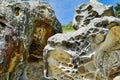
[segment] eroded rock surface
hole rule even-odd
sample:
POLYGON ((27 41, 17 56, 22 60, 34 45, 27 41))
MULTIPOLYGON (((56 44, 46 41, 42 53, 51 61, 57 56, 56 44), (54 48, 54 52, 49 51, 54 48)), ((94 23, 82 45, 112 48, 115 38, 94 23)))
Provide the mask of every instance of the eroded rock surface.
POLYGON ((40 61, 43 63, 42 60, 42 53, 43 49, 47 42, 47 39, 51 36, 57 33, 61 33, 62 31, 60 22, 58 21, 52 8, 48 3, 40 2, 41 3, 34 1, 23 2, 20 0, 0 0, 0 32, 1 36, 0 41, 1 45, 0 50, 0 75, 2 80, 26 80, 28 76, 28 80, 32 79, 33 80, 39 80, 42 75, 43 75, 43 64, 42 64, 38 62, 40 61), (36 71, 30 72, 30 71, 35 68, 39 71, 37 73, 36 71), (33 73, 37 75, 37 76, 32 75, 33 73), (29 62, 28 65, 27 65, 27 61, 29 62), (26 70, 28 72, 25 72, 25 68, 26 70), (37 74, 40 72, 42 74, 37 74), (42 70, 39 70, 40 67, 42 70), (27 66, 27 70, 26 67, 26 65, 27 66), (30 63, 33 62, 35 63, 30 63), (33 65, 32 67, 30 66, 33 65))
POLYGON ((58 21, 52 8, 48 3, 39 3, 37 6, 32 9, 31 13, 32 17, 32 21, 31 21, 33 25, 34 29, 33 31, 32 38, 29 49, 29 56, 28 60, 29 64, 28 63, 27 70, 28 80, 39 80, 42 75, 43 77, 43 72, 44 68, 43 70, 44 65, 43 58, 43 50, 45 46, 47 43, 48 38, 53 35, 57 33, 61 33, 62 31, 61 25, 59 21, 58 21))
POLYGON ((57 79, 58 80, 111 80, 117 76, 119 76, 119 43, 120 37, 119 39, 120 32, 119 34, 120 24, 120 19, 114 17, 113 11, 112 10, 112 6, 107 7, 102 4, 98 2, 89 2, 91 3, 81 5, 79 8, 80 14, 84 14, 81 16, 85 18, 83 18, 76 21, 81 23, 74 23, 79 26, 77 27, 80 28, 76 31, 71 33, 59 34, 57 34, 53 36, 48 39, 48 43, 46 47, 44 49, 44 56, 45 64, 44 77, 51 80, 57 79), (91 11, 96 13, 96 15, 94 13, 93 16, 89 17, 90 19, 89 23, 80 22, 82 21, 80 20, 87 21, 88 21, 88 17, 85 17, 90 14, 85 14, 85 12, 88 13, 88 6, 89 6, 91 11), (102 10, 102 11, 99 10, 100 6, 102 10), (99 17, 96 16, 97 14, 99 17))
POLYGON ((73 22, 73 24, 72 24, 74 28, 75 30, 76 28, 76 30, 89 24, 90 22, 91 24, 91 20, 95 18, 99 18, 105 16, 116 16, 114 14, 113 7, 109 5, 109 6, 104 5, 96 1, 97 2, 92 2, 86 3, 81 5, 76 8, 74 17, 73 22))
POLYGON ((41 60, 43 56, 43 49, 44 47, 47 43, 48 38, 53 35, 57 33, 61 33, 62 32, 61 25, 55 16, 55 14, 51 7, 51 6, 46 3, 39 3, 31 12, 32 16, 35 16, 31 19, 34 19, 31 21, 35 24, 33 26, 34 28, 32 41, 30 45, 30 52, 29 50, 30 56, 28 60, 29 62, 33 62, 36 61, 34 62, 41 60))
POLYGON ((119 52, 120 47, 119 44, 120 46, 120 26, 115 26, 111 28, 106 37, 105 41, 101 44, 96 53, 95 59, 96 65, 102 74, 103 75, 105 76, 106 80, 113 80, 113 78, 114 78, 120 74, 120 64, 119 66, 120 62, 120 56, 119 58, 120 54, 119 55, 120 51, 119 52))
MULTIPOLYGON (((19 3, 13 2, 13 3, 9 0, 10 1, 3 0, 5 1, 1 0, 0 3, 1 3, 0 6, 0 19, 5 26, 3 26, 4 28, 3 31, 5 32, 0 34, 3 35, 8 32, 10 32, 8 33, 6 38, 7 40, 3 46, 5 46, 4 50, 5 50, 3 55, 5 55, 1 58, 3 58, 3 62, 0 65, 3 69, 2 70, 1 76, 1 80, 18 80, 23 77, 21 76, 24 75, 25 68, 26 64, 26 59, 28 54, 27 53, 28 47, 27 49, 28 42, 26 41, 30 40, 26 38, 29 38, 25 36, 30 36, 27 32, 25 33, 26 26, 28 27, 27 25, 29 21, 24 19, 26 19, 27 12, 28 13, 29 13, 28 11, 24 12, 26 7, 26 5, 21 6, 22 4, 23 3, 19 3), (8 29, 7 31, 5 30, 4 29, 7 28, 8 25, 8 29), (11 30, 12 32, 9 31, 11 30)), ((3 41, 4 39, 6 37, 3 37, 3 41)), ((4 51, 0 52, 3 53, 3 52, 4 51)), ((24 79, 26 78, 25 76, 24 79)), ((1 29, 0 31, 2 31, 1 29)), ((29 30, 28 31, 29 33, 29 30)))

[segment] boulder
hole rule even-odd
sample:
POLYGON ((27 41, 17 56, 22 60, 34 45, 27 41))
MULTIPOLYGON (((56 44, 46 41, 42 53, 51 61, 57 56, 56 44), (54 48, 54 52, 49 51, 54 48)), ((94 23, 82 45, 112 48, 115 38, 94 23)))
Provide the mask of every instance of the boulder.
MULTIPOLYGON (((49 78, 54 78, 58 80, 65 79, 65 80, 69 78, 69 79, 74 80, 84 79, 96 80, 98 76, 96 76, 98 72, 97 69, 96 65, 94 61, 95 61, 94 57, 97 52, 96 52, 99 48, 107 38, 106 35, 108 34, 109 30, 109 29, 107 26, 107 25, 108 25, 113 22, 119 23, 120 21, 120 20, 114 17, 106 17, 106 16, 102 18, 96 18, 90 21, 93 22, 89 24, 85 27, 82 27, 76 31, 72 33, 61 34, 57 34, 53 36, 48 39, 48 43, 46 47, 44 49, 44 58, 46 67, 44 75, 49 78), (105 27, 104 25, 103 27, 104 23, 100 23, 105 21, 106 21, 108 22, 105 27), (95 23, 102 24, 101 26, 96 25, 95 23), (56 70, 59 70, 57 74, 56 70)), ((110 31, 112 29, 111 27, 110 31)), ((113 25, 112 27, 114 27, 113 25)), ((96 62, 98 62, 97 60, 96 62)))
MULTIPOLYGON (((105 11, 111 9, 112 11, 112 6, 107 7, 102 4, 98 2, 89 2, 91 3, 81 5, 80 8, 80 12, 82 11, 88 13, 86 9, 88 9, 86 5, 95 4, 91 6, 91 11, 98 11, 98 10, 100 6, 102 10, 100 14, 96 13, 100 16, 98 17, 94 16, 92 19, 91 17, 89 23, 85 24, 83 22, 79 24, 80 23, 76 23, 76 25, 80 25, 79 26, 78 30, 74 32, 64 33, 57 34, 49 38, 47 44, 44 49, 43 56, 44 54, 44 60, 45 66, 44 73, 44 77, 50 80, 112 80, 117 76, 119 76, 119 51, 119 40, 120 19, 114 17, 114 12, 107 12, 112 15, 108 15, 104 14, 105 11)), ((87 22, 88 17, 85 17, 89 15, 84 13, 83 14, 84 19, 79 19, 78 22, 82 21, 80 20, 86 20, 87 22)))
POLYGON ((90 2, 83 4, 82 4, 76 8, 74 18, 72 24, 74 29, 76 30, 89 24, 91 20, 95 18, 99 18, 105 16, 115 16, 113 9, 113 8, 110 4, 109 6, 103 5, 103 4, 96 1, 90 1, 90 2))
POLYGON ((2 80, 26 80, 28 76, 28 80, 39 80, 40 78, 43 74, 43 64, 42 53, 43 49, 47 42, 47 39, 51 36, 57 33, 61 33, 62 31, 61 25, 59 21, 58 21, 52 8, 48 3, 42 2, 33 1, 23 2, 20 0, 0 0, 0 17, 1 31, 0 29, 1 38, 0 42, 2 47, 0 47, 0 52, 1 50, 0 56, 1 54, 0 61, 1 61, 0 66, 0 75, 2 80), (37 72, 36 71, 30 72, 33 69, 37 68, 37 72), (33 73, 37 75, 38 76, 34 77, 32 75, 33 73), (41 68, 41 70, 38 69, 41 68), (37 73, 39 73, 40 71, 40 74, 37 73), (32 68, 31 66, 32 64, 32 68))

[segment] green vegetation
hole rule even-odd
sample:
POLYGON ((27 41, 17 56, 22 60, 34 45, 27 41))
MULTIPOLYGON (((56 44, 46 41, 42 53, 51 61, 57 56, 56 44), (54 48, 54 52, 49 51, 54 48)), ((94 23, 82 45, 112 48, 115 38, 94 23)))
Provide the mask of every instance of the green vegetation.
POLYGON ((63 33, 70 32, 74 32, 75 31, 72 26, 73 25, 69 24, 67 25, 62 25, 62 27, 63 33))
POLYGON ((120 18, 120 3, 117 3, 116 7, 115 8, 115 13, 118 18, 120 18))

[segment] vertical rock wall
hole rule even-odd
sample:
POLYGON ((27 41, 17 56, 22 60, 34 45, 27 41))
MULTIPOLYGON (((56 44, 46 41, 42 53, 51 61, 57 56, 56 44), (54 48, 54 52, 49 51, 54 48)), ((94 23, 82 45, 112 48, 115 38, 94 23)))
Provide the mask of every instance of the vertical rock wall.
POLYGON ((28 80, 39 80, 42 75, 43 75, 43 69, 42 70, 41 72, 39 70, 41 68, 43 68, 43 63, 42 58, 42 51, 44 47, 46 44, 48 38, 53 35, 57 33, 61 33, 62 31, 60 22, 57 19, 54 12, 51 7, 48 3, 41 2, 41 3, 33 1, 31 5, 31 1, 27 2, 23 2, 19 0, 0 0, 0 25, 1 29, 0 30, 1 37, 0 44, 1 42, 0 53, 1 57, 0 58, 1 63, 0 64, 0 79, 5 80, 25 80, 28 76, 28 80), (36 69, 34 68, 38 69, 38 71, 33 71, 31 72, 30 73, 31 69, 36 69), (32 76, 33 73, 39 76, 35 77, 37 76, 32 76), (36 6, 32 5, 32 4, 36 3, 36 6), (42 64, 35 62, 40 62, 41 60, 42 64), (38 72, 39 72, 42 73, 42 74, 37 74, 37 73, 38 72), (42 66, 42 67, 38 67, 41 66, 42 66))

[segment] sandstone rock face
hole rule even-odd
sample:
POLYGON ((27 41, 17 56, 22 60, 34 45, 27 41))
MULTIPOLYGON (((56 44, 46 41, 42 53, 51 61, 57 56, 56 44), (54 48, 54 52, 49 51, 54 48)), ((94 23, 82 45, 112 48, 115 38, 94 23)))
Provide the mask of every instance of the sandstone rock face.
POLYGON ((89 24, 91 20, 95 18, 99 18, 105 16, 114 16, 114 14, 113 7, 111 6, 106 6, 96 1, 97 2, 90 2, 86 4, 83 4, 77 7, 75 11, 74 19, 73 20, 73 24, 72 24, 75 30, 76 28, 76 30, 79 29, 81 27, 83 27, 89 24))
POLYGON ((85 14, 85 11, 88 17, 88 11, 88 6, 92 6, 90 8, 91 11, 95 11, 96 14, 100 16, 98 17, 93 14, 93 15, 90 19, 89 23, 85 23, 81 22, 81 23, 76 23, 76 25, 79 25, 79 29, 76 31, 71 33, 61 34, 57 34, 53 36, 48 39, 48 43, 44 49, 44 54, 43 52, 45 62, 44 77, 51 80, 57 79, 55 80, 112 80, 117 76, 119 76, 119 51, 119 43, 120 37, 119 39, 120 31, 120 19, 114 17, 113 11, 109 11, 112 10, 112 7, 107 7, 98 2, 89 2, 91 3, 81 5, 79 10, 80 10, 81 15, 83 13, 82 17, 85 17, 77 21, 80 22, 81 20, 88 21, 88 18, 85 14), (102 10, 99 14, 98 10, 100 6, 102 9, 102 10), (105 13, 109 14, 111 15, 106 15, 105 13))
POLYGON ((120 56, 119 52, 120 46, 119 47, 120 41, 120 26, 113 26, 115 27, 111 28, 106 37, 105 41, 101 44, 96 53, 95 59, 96 65, 99 69, 103 76, 104 75, 106 79, 107 80, 113 80, 113 78, 120 74, 120 61, 119 63, 120 57, 118 56, 120 56))
POLYGON ((38 73, 34 71, 32 73, 30 72, 29 68, 40 68, 39 66, 42 66, 43 69, 43 64, 38 63, 30 63, 32 62, 38 62, 42 60, 42 51, 47 42, 47 39, 51 36, 57 33, 61 33, 62 31, 60 22, 58 21, 52 8, 48 3, 31 1, 25 2, 23 2, 19 0, 0 0, 0 35, 1 33, 0 43, 1 47, 0 48, 0 79, 5 80, 25 80, 27 79, 25 75, 27 75, 28 79, 29 80, 30 80, 31 77, 33 77, 32 80, 39 80, 43 73, 43 71, 37 71, 42 73, 42 74, 37 74, 38 76, 34 78, 31 74, 35 74, 38 73), (27 66, 28 69, 26 69, 27 72, 25 72, 26 65, 27 66), (27 65, 27 61, 31 62, 27 65), (32 64, 34 64, 36 64, 35 66, 32 64), (30 65, 33 65, 33 66, 31 67, 30 65), (29 73, 30 73, 30 74, 26 74, 29 73))

